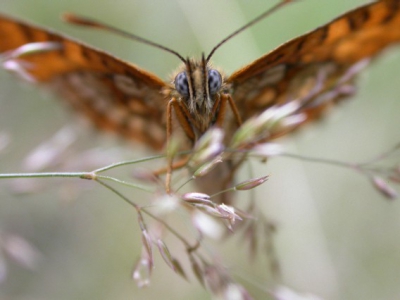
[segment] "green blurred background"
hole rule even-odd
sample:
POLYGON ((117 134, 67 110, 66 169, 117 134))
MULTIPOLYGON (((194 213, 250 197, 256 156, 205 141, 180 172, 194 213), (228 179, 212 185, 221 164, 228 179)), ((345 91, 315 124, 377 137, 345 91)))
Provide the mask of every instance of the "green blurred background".
MULTIPOLYGON (((350 170, 276 157, 256 170, 257 175, 271 174, 270 180, 256 191, 259 207, 277 226, 276 246, 283 273, 283 284, 299 291, 313 293, 325 299, 398 299, 400 295, 400 206, 398 201, 389 202, 377 193, 365 178, 350 170)), ((193 278, 189 283, 174 275, 157 256, 151 288, 138 289, 130 278, 132 267, 141 250, 139 229, 134 211, 115 196, 93 183, 71 179, 59 180, 23 181, 3 180, 0 184, 0 232, 20 235, 35 246, 41 253, 40 263, 33 271, 27 270, 7 258, 8 276, 0 286, 0 299, 209 299, 208 295, 193 278)), ((177 50, 184 56, 206 53, 224 37, 271 5, 275 1, 239 0, 135 0, 59 1, 37 0, 0 0, 1 11, 77 38, 166 78, 179 62, 176 58, 159 50, 108 34, 71 26, 60 21, 60 13, 68 11, 90 16, 177 50)), ((385 54, 360 77, 358 95, 335 109, 325 120, 281 141, 291 152, 308 156, 362 162, 389 148, 400 140, 400 52, 398 48, 385 54)), ((24 160, 31 151, 54 136, 64 126, 81 126, 62 102, 36 87, 17 81, 15 77, 1 70, 0 75, 0 132, 10 133, 10 144, 0 154, 0 173, 26 171, 24 160)), ((339 14, 366 1, 331 1, 307 0, 290 6, 238 36, 219 49, 213 59, 215 64, 224 68, 228 74, 253 60, 287 40, 323 24, 339 14)), ((95 133, 89 129, 79 133, 77 142, 64 153, 53 169, 84 171, 89 164, 87 157, 97 157, 92 164, 99 167, 109 162, 142 157, 149 154, 143 146, 127 144, 115 138, 95 133)), ((257 299, 267 299, 264 289, 269 287, 266 277, 266 264, 249 262, 245 250, 238 250, 237 240, 221 248, 225 262, 257 299)), ((131 196, 146 203, 150 195, 136 192, 131 196)), ((248 173, 244 172, 239 177, 248 179, 248 173)))

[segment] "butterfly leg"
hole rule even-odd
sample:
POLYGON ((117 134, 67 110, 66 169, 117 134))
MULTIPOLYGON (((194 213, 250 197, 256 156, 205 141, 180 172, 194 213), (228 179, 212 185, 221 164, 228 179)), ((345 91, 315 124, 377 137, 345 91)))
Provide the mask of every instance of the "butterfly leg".
POLYGON ((176 98, 172 98, 169 102, 167 108, 167 141, 170 140, 172 133, 172 109, 174 109, 177 118, 185 133, 190 140, 195 140, 195 134, 192 128, 190 121, 190 114, 180 105, 178 100, 176 98))
POLYGON ((240 115, 236 105, 233 100, 233 99, 230 94, 226 94, 228 95, 223 95, 224 99, 226 97, 227 100, 233 113, 238 126, 241 126, 242 124, 241 116, 240 115))
MULTIPOLYGON (((167 152, 171 151, 170 149, 171 145, 170 144, 172 136, 172 110, 174 110, 177 118, 182 128, 187 136, 191 140, 195 140, 195 134, 191 126, 190 121, 190 116, 179 103, 179 102, 176 98, 172 98, 168 103, 167 108, 167 152)), ((165 181, 166 192, 169 194, 171 191, 171 184, 172 170, 178 168, 173 166, 173 155, 167 155, 168 157, 167 167, 166 174, 166 183, 165 181)), ((181 161, 179 168, 183 166, 181 161)), ((187 160, 184 160, 186 165, 187 160)))
POLYGON ((242 124, 241 118, 237 108, 232 98, 229 94, 221 94, 217 99, 214 104, 212 112, 213 114, 217 114, 217 118, 215 122, 216 126, 222 128, 223 126, 224 118, 226 114, 227 103, 229 103, 229 105, 234 115, 234 117, 238 126, 242 124), (217 111, 218 108, 218 113, 217 111))
POLYGON ((227 102, 225 98, 224 98, 222 94, 220 97, 218 97, 214 104, 212 112, 214 115, 217 114, 215 123, 217 127, 222 128, 223 126, 224 116, 225 118, 226 112, 227 102), (218 113, 217 111, 218 109, 218 113))

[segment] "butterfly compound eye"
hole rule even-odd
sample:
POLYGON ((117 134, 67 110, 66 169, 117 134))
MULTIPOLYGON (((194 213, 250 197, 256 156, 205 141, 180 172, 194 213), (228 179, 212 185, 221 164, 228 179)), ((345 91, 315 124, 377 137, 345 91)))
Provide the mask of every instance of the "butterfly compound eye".
POLYGON ((186 97, 189 96, 189 91, 188 80, 187 76, 185 72, 180 72, 175 78, 175 87, 176 89, 181 95, 186 97))
POLYGON ((222 84, 222 78, 220 74, 217 70, 213 69, 210 69, 208 72, 208 85, 210 94, 214 94, 218 92, 222 84))

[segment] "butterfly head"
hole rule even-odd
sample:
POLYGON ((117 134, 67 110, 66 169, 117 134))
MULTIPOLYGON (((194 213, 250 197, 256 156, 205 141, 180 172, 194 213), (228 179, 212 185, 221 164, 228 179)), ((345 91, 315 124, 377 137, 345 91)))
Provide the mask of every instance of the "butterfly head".
POLYGON ((174 97, 184 105, 190 113, 194 119, 204 119, 204 122, 212 123, 212 114, 214 106, 221 92, 226 91, 225 77, 222 72, 214 68, 205 60, 203 55, 202 60, 187 59, 183 65, 178 69, 173 79, 173 88, 170 93, 172 97, 174 97))

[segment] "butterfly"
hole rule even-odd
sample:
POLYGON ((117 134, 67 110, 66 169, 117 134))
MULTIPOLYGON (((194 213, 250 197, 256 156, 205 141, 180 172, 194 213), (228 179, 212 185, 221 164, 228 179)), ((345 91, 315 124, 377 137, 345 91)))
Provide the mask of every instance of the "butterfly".
MULTIPOLYGON (((0 16, 0 51, 4 66, 15 71, 22 77, 45 85, 52 89, 100 129, 114 132, 126 138, 140 142, 156 150, 162 149, 172 131, 180 131, 187 144, 191 145, 213 126, 223 127, 228 136, 245 121, 273 107, 278 107, 295 100, 300 102, 301 112, 307 117, 295 127, 320 117, 323 112, 334 103, 353 94, 356 76, 375 56, 388 46, 400 41, 400 0, 381 0, 355 9, 312 31, 288 42, 228 76, 210 63, 214 49, 208 56, 197 59, 179 57, 183 63, 168 82, 164 81, 155 75, 136 66, 118 59, 109 54, 47 30, 4 16, 0 16)), ((208 181, 221 190, 216 178, 225 177, 232 167, 228 165, 224 176, 217 175, 208 181)), ((285 130, 276 136, 286 134, 285 130)), ((269 136, 265 140, 275 137, 269 136)))

